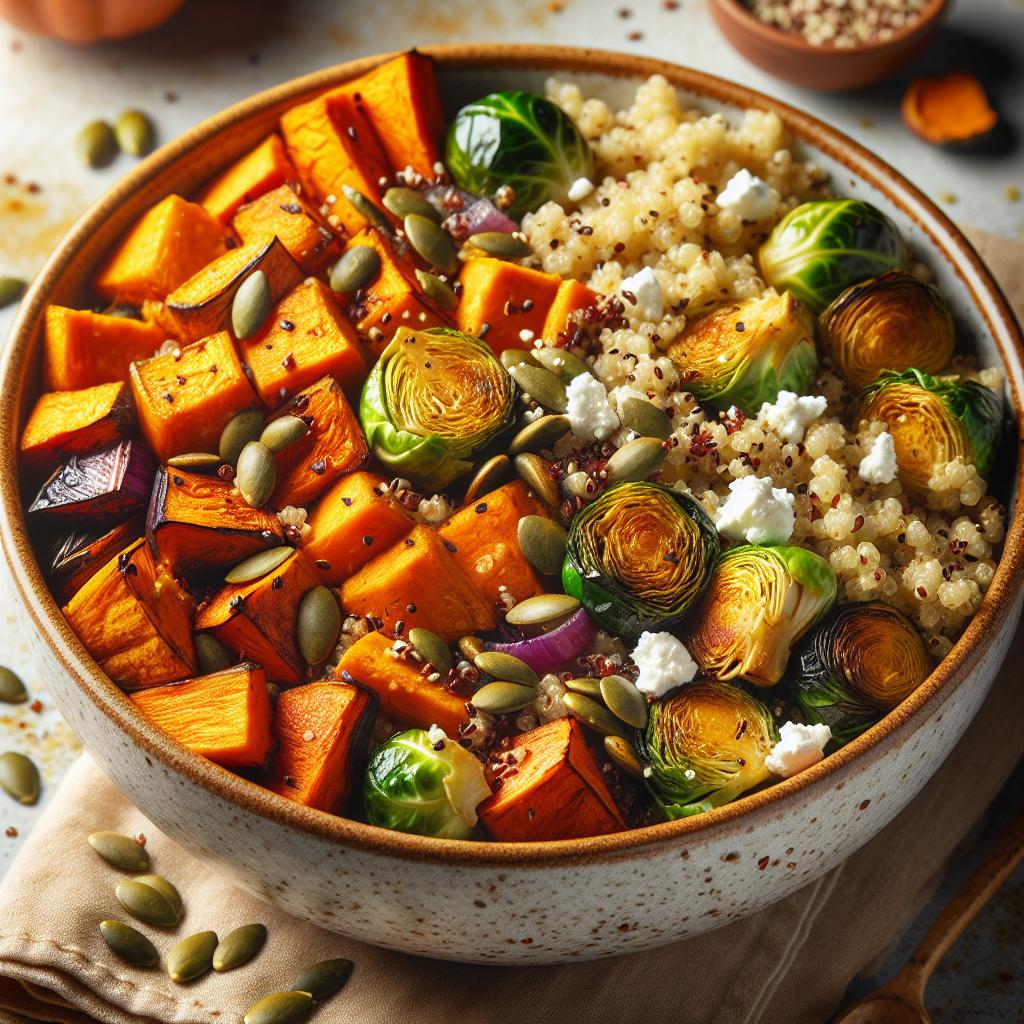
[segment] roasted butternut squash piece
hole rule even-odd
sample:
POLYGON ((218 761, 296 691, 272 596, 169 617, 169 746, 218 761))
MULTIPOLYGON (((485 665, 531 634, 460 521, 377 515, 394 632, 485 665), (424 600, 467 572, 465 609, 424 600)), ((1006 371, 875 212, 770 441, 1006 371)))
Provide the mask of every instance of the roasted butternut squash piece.
POLYGON ((128 385, 123 381, 74 391, 51 392, 41 395, 33 409, 21 437, 20 452, 24 465, 33 472, 48 469, 69 455, 88 452, 128 437, 134 432, 136 424, 134 406, 128 385))
POLYGON ((453 556, 485 601, 492 605, 502 606, 502 593, 508 593, 517 601, 545 592, 544 584, 523 555, 518 542, 518 522, 524 515, 548 515, 542 504, 532 497, 524 483, 516 480, 493 491, 454 514, 440 529, 440 536, 454 548, 453 556))
POLYGON ((234 487, 216 477, 161 467, 158 471, 149 508, 146 527, 147 537, 155 555, 177 576, 199 575, 232 565, 260 551, 283 544, 283 526, 276 516, 264 510, 250 507, 238 494, 234 487))
POLYGON ((125 690, 141 689, 186 678, 195 674, 196 663, 192 632, 193 600, 168 571, 156 563, 145 540, 141 538, 113 557, 85 583, 62 610, 80 640, 103 671, 125 690))
POLYGON ((102 296, 115 301, 139 305, 145 300, 162 300, 171 292, 207 264, 221 256, 227 249, 226 232, 222 224, 201 206, 171 194, 146 212, 119 243, 100 271, 94 283, 95 290, 102 296))
POLYGON ((186 344, 229 329, 231 324, 231 309, 236 291, 249 275, 258 270, 265 274, 270 290, 272 301, 276 302, 295 287, 302 279, 302 274, 290 253, 280 241, 273 238, 233 249, 192 276, 167 296, 163 314, 176 325, 176 337, 186 344))
POLYGON ((382 477, 370 472, 363 471, 347 474, 332 486, 315 505, 307 522, 312 532, 304 542, 303 549, 316 566, 322 583, 329 586, 338 585, 352 575, 382 550, 392 546, 409 532, 414 524, 412 517, 394 498, 382 477))
POLYGON ((277 486, 271 500, 272 507, 279 509, 288 506, 308 507, 340 476, 362 467, 370 455, 360 424, 339 385, 333 378, 325 377, 298 394, 285 405, 280 414, 292 414, 305 418, 311 427, 305 437, 276 454, 277 486))
POLYGON ((460 275, 462 294, 454 315, 457 328, 473 336, 485 338, 497 355, 508 348, 527 348, 534 337, 541 337, 548 310, 554 301, 561 281, 560 277, 491 257, 479 257, 464 262, 460 275), (530 333, 524 340, 523 331, 530 333))
POLYGON ((181 348, 178 352, 157 356, 131 366, 131 384, 143 436, 162 462, 175 455, 190 452, 216 451, 221 431, 229 419, 243 409, 260 405, 259 399, 245 375, 230 335, 225 331, 181 348))
POLYGON ((267 137, 264 141, 217 176, 202 192, 198 201, 211 215, 224 224, 229 223, 238 208, 289 181, 295 180, 295 172, 286 154, 284 144, 280 136, 276 133, 267 137))
POLYGON ((567 346, 571 344, 578 325, 569 322, 572 315, 593 305, 599 298, 597 293, 582 283, 573 279, 565 279, 559 286, 554 300, 547 312, 541 335, 545 340, 554 345, 567 346))
POLYGON ((513 842, 573 839, 606 834, 624 830, 626 825, 579 725, 573 718, 559 718, 513 738, 511 749, 521 756, 515 773, 505 775, 500 788, 477 808, 480 820, 496 840, 513 842))
POLYGON ((273 722, 273 733, 276 749, 266 784, 269 789, 301 804, 331 813, 340 813, 353 789, 361 779, 371 730, 379 701, 373 690, 347 683, 319 682, 282 691, 276 705, 273 722))
POLYGON ((433 723, 444 729, 449 736, 459 736, 459 728, 469 720, 465 699, 426 679, 421 666, 396 657, 393 648, 394 641, 379 632, 370 632, 359 639, 345 652, 336 669, 336 679, 354 681, 373 690, 379 696, 382 715, 402 726, 428 728, 433 723))
POLYGON ((479 630, 487 631, 494 628, 495 622, 490 604, 481 597, 452 555, 452 543, 443 541, 436 531, 424 526, 416 526, 407 537, 379 554, 345 582, 341 590, 342 606, 348 613, 380 619, 386 631, 392 631, 399 619, 409 628, 420 626, 431 630, 449 642, 479 630))
POLYGON ((355 329, 345 315, 328 287, 319 279, 307 278, 280 300, 268 318, 266 328, 252 339, 240 343, 242 357, 263 400, 269 407, 274 407, 327 375, 337 380, 349 395, 359 395, 367 369, 362 346, 355 329))
POLYGON ((224 767, 233 769, 266 767, 272 747, 271 723, 273 712, 266 678, 262 668, 246 663, 208 675, 132 693, 131 699, 147 719, 188 749, 224 767))
POLYGON ((136 515, 109 529, 103 527, 76 529, 57 538, 50 550, 48 579, 58 604, 65 605, 90 578, 114 556, 142 536, 144 527, 144 516, 136 515))
POLYGON ((78 390, 128 379, 130 363, 153 356, 168 336, 160 326, 144 321, 51 305, 46 310, 43 355, 43 371, 44 385, 49 390, 78 390))
POLYGON ((261 665, 272 682, 294 686, 306 679, 307 666, 297 644, 296 627, 298 608, 302 596, 320 583, 305 554, 297 550, 280 566, 267 575, 245 584, 227 585, 217 592, 198 612, 195 625, 198 631, 210 633, 237 657, 261 665))

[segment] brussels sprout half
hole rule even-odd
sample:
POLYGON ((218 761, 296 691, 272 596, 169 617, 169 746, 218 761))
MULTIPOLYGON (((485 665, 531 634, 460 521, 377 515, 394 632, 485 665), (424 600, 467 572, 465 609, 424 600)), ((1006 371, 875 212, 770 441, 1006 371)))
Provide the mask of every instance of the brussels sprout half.
POLYGON ((512 421, 515 411, 515 384, 485 342, 445 327, 419 331, 400 328, 369 374, 363 389, 360 405, 360 419, 370 447, 381 462, 425 491, 438 491, 472 467, 471 457, 512 421))
POLYGON ((895 225, 880 210, 865 202, 853 199, 833 199, 804 203, 793 210, 779 222, 759 251, 760 267, 766 282, 779 290, 789 289, 815 314, 819 314, 840 292, 852 285, 889 270, 905 266, 908 258, 906 247, 895 225))
POLYGON ((540 96, 522 91, 505 91, 491 94, 465 106, 456 115, 448 130, 446 145, 446 164, 456 185, 477 195, 494 197, 501 186, 510 186, 515 197, 505 212, 516 219, 539 208, 546 201, 567 202, 569 189, 576 180, 594 176, 594 160, 590 147, 570 118, 555 104, 540 96))
POLYGON ((718 534, 702 506, 690 497, 651 482, 629 482, 612 487, 576 515, 569 528, 562 577, 565 592, 578 598, 593 620, 611 632, 634 638, 644 631, 657 631, 677 622, 705 588, 719 551, 718 534))

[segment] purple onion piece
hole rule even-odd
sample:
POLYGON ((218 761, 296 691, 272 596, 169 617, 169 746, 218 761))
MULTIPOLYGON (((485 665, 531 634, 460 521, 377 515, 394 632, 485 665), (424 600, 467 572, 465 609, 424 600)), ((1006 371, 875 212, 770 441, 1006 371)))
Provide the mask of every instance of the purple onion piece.
POLYGON ((544 635, 509 643, 490 642, 485 645, 486 649, 510 654, 525 662, 539 674, 554 671, 590 650, 598 632, 582 607, 560 626, 544 635))
POLYGON ((425 196, 444 218, 443 226, 458 244, 462 244, 473 234, 484 232, 514 233, 520 229, 520 225, 499 210, 489 198, 479 197, 451 185, 435 185, 426 190, 425 196))

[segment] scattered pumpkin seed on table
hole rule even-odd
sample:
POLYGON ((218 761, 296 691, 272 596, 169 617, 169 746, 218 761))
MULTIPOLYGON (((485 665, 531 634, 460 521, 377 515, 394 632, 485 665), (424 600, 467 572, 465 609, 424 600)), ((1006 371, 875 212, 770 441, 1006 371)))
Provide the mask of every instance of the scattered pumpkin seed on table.
POLYGON ((264 428, 264 416, 261 410, 251 408, 243 410, 235 415, 227 422, 222 430, 218 444, 219 460, 225 464, 235 467, 242 450, 249 442, 259 440, 264 428))
POLYGON ((99 928, 101 936, 106 944, 117 956, 136 967, 152 967, 159 963, 159 954, 153 943, 143 934, 133 927, 115 919, 101 921, 99 928))
POLYGON ((452 657, 450 648, 438 635, 429 630, 419 627, 415 627, 408 632, 408 639, 417 653, 431 665, 443 676, 447 675, 452 666, 452 657))
POLYGON ((459 268, 457 250, 451 236, 432 220, 416 213, 410 213, 403 219, 403 227, 410 245, 428 264, 448 274, 454 274, 459 268))
POLYGON ((230 569, 225 576, 225 582, 232 584, 246 583, 261 578, 276 569, 293 554, 295 549, 287 545, 283 545, 257 553, 247 558, 230 569))
POLYGON ((201 674, 206 675, 229 668, 234 662, 231 655, 221 642, 209 634, 199 633, 194 635, 194 642, 198 667, 201 674))
POLYGON ((22 296, 28 283, 23 279, 12 276, 4 276, 0 278, 0 309, 4 308, 17 302, 22 296))
POLYGON ((170 900, 156 888, 131 879, 120 881, 116 888, 115 894, 118 901, 127 912, 145 923, 159 927, 174 927, 179 923, 181 915, 170 900))
POLYGON ((181 984, 191 981, 205 974, 211 969, 214 952, 218 945, 218 935, 212 931, 203 931, 179 940, 168 952, 166 962, 167 972, 172 981, 181 984))
POLYGON ((33 805, 38 800, 40 789, 40 779, 37 767, 28 757, 17 752, 6 752, 0 756, 0 786, 11 798, 24 805, 33 805))
POLYGON ((286 449, 305 436, 309 430, 309 426, 301 417, 286 415, 269 422, 257 439, 273 452, 278 452, 286 449))
POLYGON ((403 219, 410 213, 414 213, 440 223, 442 216, 420 191, 408 188, 395 186, 388 189, 382 198, 382 202, 385 208, 398 218, 403 219))
POLYGON ((354 965, 350 959, 337 958, 319 962, 304 970, 292 987, 296 991, 308 992, 316 1002, 321 1002, 331 997, 343 988, 351 976, 354 965))
POLYGON ((243 448, 238 457, 235 479, 235 484, 247 504, 255 508, 260 508, 268 502, 276 486, 276 465, 273 454, 266 446, 257 441, 250 441, 243 448))
POLYGON ((533 686, 539 685, 539 677, 533 668, 515 656, 499 651, 485 651, 474 658, 474 664, 480 671, 497 679, 533 686))
POLYGON ((155 128, 150 118, 142 111, 135 109, 123 111, 115 123, 114 132, 117 143, 123 153, 134 156, 144 156, 152 150, 155 137, 155 128))
POLYGON ((495 715, 510 713, 519 710, 537 698, 538 694, 537 687, 509 681, 499 680, 486 684, 474 693, 469 699, 478 710, 495 715))
POLYGON ((75 144, 80 159, 88 166, 95 169, 106 167, 116 158, 119 150, 118 143, 113 129, 109 123, 103 120, 95 120, 85 125, 79 132, 75 144))
POLYGON ((217 945, 212 955, 212 965, 214 970, 220 973, 235 969, 249 962, 262 950, 267 938, 267 927, 260 923, 254 923, 236 928, 223 937, 217 945))
POLYGON ((307 991, 291 991, 274 993, 263 998, 253 1005, 244 1015, 243 1024, 301 1024, 307 1019, 313 1008, 313 996, 307 991))
POLYGON ((11 704, 20 704, 27 700, 28 694, 23 682, 14 671, 4 666, 0 666, 0 702, 11 704))
POLYGON ((474 234, 467 239, 469 243, 489 256, 505 259, 519 259, 530 255, 532 250, 526 241, 508 232, 490 231, 474 234))
POLYGON ((517 626, 539 626, 556 621, 572 614, 579 609, 580 603, 577 598, 564 594, 551 593, 538 595, 522 600, 506 612, 506 620, 509 624, 517 626))
POLYGON ((517 541, 524 557, 537 571, 546 576, 556 576, 560 574, 565 557, 567 535, 565 530, 558 524, 543 516, 529 515, 520 518, 517 529, 517 541))
POLYGON ((381 261, 378 251, 370 245, 356 245, 347 249, 332 267, 329 276, 329 283, 332 290, 337 293, 351 293, 365 287, 373 281, 380 271, 381 261))
POLYGON ((235 293, 231 309, 231 325, 236 338, 241 341, 248 340, 256 335, 266 320, 272 305, 272 298, 269 283, 263 270, 254 270, 241 283, 235 293))
POLYGON ((341 622, 341 613, 336 597, 327 587, 318 586, 305 594, 300 602, 297 617, 296 628, 300 651, 309 665, 320 665, 334 649, 340 636, 341 622))
POLYGON ((151 861, 149 854, 145 848, 133 838, 116 832, 100 830, 89 835, 88 842, 95 852, 110 865, 121 870, 131 872, 145 871, 150 867, 151 861))
POLYGON ((184 908, 182 899, 176 887, 166 879, 161 876, 153 874, 137 875, 134 880, 155 889, 163 895, 173 907, 180 918, 183 914, 184 908))

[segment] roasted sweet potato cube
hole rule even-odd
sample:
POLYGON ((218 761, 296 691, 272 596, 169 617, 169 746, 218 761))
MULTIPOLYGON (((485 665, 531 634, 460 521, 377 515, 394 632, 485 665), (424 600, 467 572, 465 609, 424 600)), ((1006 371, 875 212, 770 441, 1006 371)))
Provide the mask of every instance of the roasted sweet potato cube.
POLYGON ((561 282, 553 302, 547 312, 541 336, 551 344, 563 346, 571 344, 577 326, 570 321, 572 315, 593 305, 599 298, 598 294, 582 283, 573 279, 566 279, 561 282))
POLYGON ((244 663, 216 673, 132 693, 132 700, 146 718, 186 748, 224 767, 235 769, 266 767, 273 743, 271 731, 272 709, 268 686, 263 670, 255 665, 244 663))
POLYGON ((271 681, 286 685, 295 685, 305 680, 307 667, 297 643, 296 624, 299 604, 304 594, 318 585, 319 581, 306 556, 301 551, 297 551, 268 575, 245 584, 227 585, 217 592, 198 612, 195 623, 197 631, 210 633, 238 658, 255 662, 263 667, 271 681))
POLYGON ((226 229, 201 206, 171 194, 146 212, 119 243, 100 271, 94 283, 95 290, 107 299, 139 305, 145 300, 161 300, 204 266, 222 255, 227 250, 226 229))
POLYGON ((260 406, 260 401, 245 374, 230 335, 225 331, 181 348, 178 352, 157 356, 131 366, 131 383, 142 433, 161 461, 183 453, 217 451, 220 434, 228 420, 243 409, 260 406))
POLYGON ((501 787, 478 807, 480 821, 498 841, 517 842, 574 839, 623 831, 626 826, 579 724, 572 718, 559 718, 513 738, 511 750, 521 756, 514 773, 504 775, 501 787))
POLYGON ((301 416, 311 425, 305 437, 276 454, 277 485, 271 500, 272 507, 279 509, 289 506, 307 507, 327 489, 339 476, 362 467, 369 458, 369 452, 360 424, 339 385, 333 378, 325 377, 298 394, 285 405, 280 413, 301 416))
POLYGON ((69 455, 86 453, 130 436, 135 431, 136 421, 133 401, 127 383, 119 382, 73 391, 48 392, 40 396, 29 417, 20 441, 20 454, 25 467, 34 471, 46 470, 69 455))
POLYGON ((193 600, 168 571, 156 563, 145 540, 140 539, 116 555, 89 579, 62 610, 80 640, 103 671, 125 690, 141 689, 186 678, 195 674, 196 664, 192 630, 193 600))
POLYGON ((257 552, 283 544, 283 526, 276 516, 262 509, 253 508, 244 501, 233 486, 215 477, 162 467, 158 470, 147 518, 147 537, 155 555, 177 576, 202 575, 237 563, 257 552))
POLYGON ((361 470, 344 476, 327 491, 315 505, 307 521, 312 531, 303 543, 303 550, 314 563, 322 582, 329 586, 339 585, 382 550, 395 544, 412 529, 415 520, 396 500, 381 476, 361 470))
POLYGON ((426 728, 434 724, 444 729, 449 736, 459 736, 459 728, 469 720, 465 699, 428 680, 422 670, 422 665, 398 658, 393 649, 394 641, 379 632, 370 632, 359 639, 346 651, 336 669, 335 675, 338 680, 352 681, 370 688, 379 696, 382 715, 402 726, 426 728))
POLYGON ((340 813, 354 788, 360 784, 371 730, 379 701, 375 693, 367 688, 347 683, 317 682, 281 692, 274 711, 273 730, 276 749, 266 784, 269 789, 301 804, 331 813, 340 813))
POLYGON ((401 541, 379 554, 345 582, 341 588, 342 605, 349 613, 382 620, 384 629, 391 631, 400 619, 408 628, 420 626, 431 630, 449 642, 479 630, 487 631, 494 628, 495 622, 490 604, 481 597, 452 555, 450 542, 444 542, 435 530, 425 526, 417 526, 401 541))
POLYGON ((295 180, 295 172, 286 154, 282 138, 276 133, 267 137, 264 141, 217 176, 202 192, 198 201, 211 215, 227 225, 239 207, 256 199, 286 182, 295 180))
POLYGON ((362 345, 355 330, 327 286, 316 278, 307 278, 278 302, 268 319, 266 328, 251 340, 240 343, 242 357, 264 402, 272 408, 327 375, 333 377, 349 395, 359 395, 367 369, 362 345))
POLYGON ((45 387, 51 390, 77 390, 127 380, 131 362, 148 358, 155 354, 167 337, 166 331, 156 324, 125 317, 107 315, 50 305, 46 312, 43 354, 43 374, 45 387))
POLYGON ((77 527, 57 537, 50 548, 48 578, 51 589, 59 604, 65 605, 89 579, 115 556, 144 534, 144 516, 137 514, 111 528, 101 527, 77 527))

